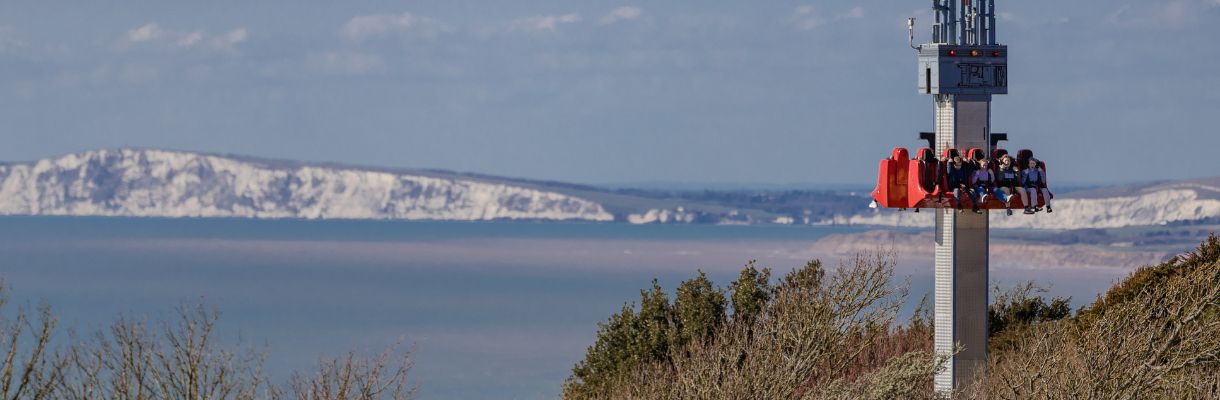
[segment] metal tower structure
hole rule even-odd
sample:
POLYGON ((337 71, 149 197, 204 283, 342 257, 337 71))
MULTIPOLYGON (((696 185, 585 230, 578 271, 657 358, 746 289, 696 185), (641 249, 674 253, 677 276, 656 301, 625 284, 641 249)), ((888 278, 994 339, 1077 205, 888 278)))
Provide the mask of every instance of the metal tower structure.
MULTIPOLYGON (((990 124, 992 95, 1007 94, 1007 46, 997 44, 996 37, 994 0, 933 0, 932 42, 914 46, 914 17, 908 21, 911 45, 918 53, 919 92, 934 97, 935 134, 923 137, 934 144, 936 155, 950 148, 963 149, 972 148, 985 149, 989 155, 998 140, 1006 140, 1006 135, 992 134, 990 124)), ((937 391, 946 392, 959 388, 986 369, 988 332, 989 238, 988 211, 962 213, 950 208, 937 208, 935 212, 935 347, 937 354, 949 354, 959 350, 949 361, 947 369, 936 377, 934 385, 937 391)))

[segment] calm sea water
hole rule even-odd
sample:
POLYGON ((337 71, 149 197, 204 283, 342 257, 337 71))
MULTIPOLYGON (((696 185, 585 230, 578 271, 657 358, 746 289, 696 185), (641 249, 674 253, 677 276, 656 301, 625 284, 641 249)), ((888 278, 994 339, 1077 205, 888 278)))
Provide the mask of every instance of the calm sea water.
MULTIPOLYGON (((220 328, 227 339, 268 348, 267 368, 275 378, 285 378, 295 369, 308 369, 320 356, 341 354, 351 349, 377 351, 399 341, 416 346, 414 380, 421 384, 423 398, 554 398, 573 365, 593 341, 597 323, 630 301, 655 277, 669 289, 703 269, 720 286, 726 286, 749 259, 783 272, 824 256, 810 246, 824 235, 854 232, 857 228, 827 227, 666 225, 498 222, 494 223, 203 219, 0 217, 0 274, 18 302, 47 302, 61 318, 61 326, 83 331, 99 328, 121 313, 154 317, 168 313, 178 303, 202 301, 221 310, 220 328)), ((1052 285, 1052 294, 1071 295, 1082 305, 1124 272, 1024 271, 992 271, 993 278, 1002 282, 1032 279, 1052 285)), ((897 274, 910 281, 913 302, 931 289, 931 260, 900 261, 897 274)))

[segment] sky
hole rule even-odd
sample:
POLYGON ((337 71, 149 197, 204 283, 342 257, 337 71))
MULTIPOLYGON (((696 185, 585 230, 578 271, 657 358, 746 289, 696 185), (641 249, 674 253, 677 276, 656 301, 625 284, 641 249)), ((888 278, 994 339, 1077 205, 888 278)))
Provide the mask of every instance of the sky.
MULTIPOLYGON (((432 168, 584 183, 676 182, 718 184, 873 184, 877 162, 895 146, 918 147, 917 132, 932 129, 932 100, 917 93, 915 53, 907 47, 906 16, 920 17, 917 41, 929 39, 929 1, 603 1, 217 1, 203 2, 151 1, 97 2, 2 2, 0 15, 0 161, 23 161, 100 148, 148 147, 393 167, 432 168)), ((1053 179, 1084 184, 1220 176, 1220 21, 1220 0, 1104 1, 997 0, 999 41, 1010 46, 1009 95, 994 99, 993 131, 1010 133, 1011 148, 1031 148, 1051 166, 1053 179)))

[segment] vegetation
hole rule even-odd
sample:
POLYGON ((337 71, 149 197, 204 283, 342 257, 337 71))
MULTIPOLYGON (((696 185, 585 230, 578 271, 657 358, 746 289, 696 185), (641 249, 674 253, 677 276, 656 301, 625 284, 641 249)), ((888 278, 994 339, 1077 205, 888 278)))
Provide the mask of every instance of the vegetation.
MULTIPOLYGON (((838 399, 939 398, 930 382, 947 361, 932 351, 933 326, 925 300, 907 322, 895 319, 907 296, 906 286, 893 284, 893 254, 872 254, 848 259, 829 272, 817 259, 772 281, 772 270, 749 263, 726 289, 715 286, 703 272, 677 286, 673 300, 655 279, 636 304, 628 304, 600 325, 596 340, 562 387, 566 398, 759 398, 838 399)), ((1046 299, 1033 283, 997 292, 989 311, 991 342, 987 374, 968 384, 958 397, 997 399, 1050 398, 1213 398, 1220 390, 1220 238, 1212 235, 1194 251, 1137 271, 1073 315, 1065 298, 1046 299)), ((7 399, 274 399, 278 400, 403 399, 414 397, 415 389, 407 380, 411 366, 410 351, 389 350, 369 357, 357 354, 321 360, 314 370, 297 372, 284 384, 269 383, 262 370, 263 354, 252 349, 226 347, 214 336, 219 314, 200 305, 178 307, 169 319, 149 321, 119 316, 110 326, 85 335, 62 332, 49 306, 12 308, 0 282, 0 397, 7 399)))
POLYGON ((410 368, 410 351, 398 351, 396 346, 378 355, 368 357, 350 353, 345 357, 321 361, 316 371, 295 373, 288 385, 270 385, 261 370, 263 355, 252 349, 231 349, 220 344, 214 335, 219 314, 200 305, 178 307, 171 318, 151 323, 120 316, 110 327, 82 336, 68 333, 65 346, 53 347, 61 333, 50 307, 40 307, 33 313, 20 307, 11 315, 4 289, 0 283, 0 363, 0 396, 6 399, 137 399, 229 400, 259 399, 308 400, 357 399, 364 400, 413 398, 416 389, 406 382, 410 368))
MULTIPOLYGON (((891 284, 893 256, 866 255, 847 261, 830 274, 815 260, 771 283, 771 271, 749 264, 726 290, 715 288, 703 274, 681 284, 673 304, 655 280, 650 290, 642 291, 639 306, 627 305, 599 326, 597 338, 564 386, 564 398, 866 398, 936 398, 945 394, 932 393, 931 379, 946 361, 932 353, 932 318, 923 302, 910 320, 900 324, 893 320, 906 295, 904 287, 891 284)), ((1048 398, 1213 398, 1220 390, 1220 239, 1212 235, 1196 251, 1136 271, 1074 316, 1067 298, 1045 299, 1043 290, 1030 283, 995 292, 989 311, 991 342, 988 374, 970 383, 955 397, 999 399, 1048 398)))
POLYGON ((1038 294, 1047 292, 1032 282, 1027 282, 1005 290, 996 287, 989 307, 988 324, 990 343, 989 351, 993 353, 1014 348, 1014 341, 1026 335, 1034 326, 1071 317, 1070 298, 1056 297, 1048 301, 1038 294))
POLYGON ((600 326, 597 340, 563 387, 567 398, 930 398, 931 378, 945 360, 932 355, 929 337, 931 330, 926 312, 920 312, 907 324, 893 329, 895 318, 907 295, 904 288, 891 285, 893 256, 861 256, 840 265, 830 275, 818 260, 785 274, 776 284, 769 283, 770 270, 747 265, 727 292, 714 287, 704 274, 680 284, 673 305, 655 280, 651 289, 642 291, 638 310, 629 304, 600 326), (726 297, 731 299, 731 308, 725 307, 726 297))
POLYGON ((1195 251, 1154 266, 1142 267, 1072 318, 1038 325, 1019 334, 1008 337, 1012 345, 991 353, 989 375, 974 385, 972 394, 978 397, 1006 399, 1027 398, 1213 398, 1220 390, 1220 241, 1213 234, 1195 251))

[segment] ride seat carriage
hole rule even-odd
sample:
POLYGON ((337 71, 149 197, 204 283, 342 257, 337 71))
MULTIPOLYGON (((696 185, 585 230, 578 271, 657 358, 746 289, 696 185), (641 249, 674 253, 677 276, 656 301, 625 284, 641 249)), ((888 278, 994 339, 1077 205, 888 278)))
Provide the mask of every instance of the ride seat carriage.
POLYGON ((910 162, 908 150, 904 148, 895 148, 890 158, 881 160, 879 167, 878 184, 872 195, 873 199, 884 208, 907 208, 908 183, 910 162))
MULTIPOLYGON (((880 160, 877 186, 872 194, 872 198, 880 207, 904 209, 911 208, 958 208, 958 199, 952 195, 952 191, 948 186, 946 173, 947 163, 960 153, 957 149, 950 148, 942 150, 942 158, 947 161, 936 160, 932 149, 924 147, 917 150, 915 159, 911 159, 907 148, 893 148, 890 158, 880 160)), ((1028 169, 1028 161, 1034 157, 1032 151, 1024 149, 1018 151, 1015 165, 1020 170, 1028 169)), ((986 151, 976 148, 972 148, 966 151, 967 163, 977 166, 977 161, 988 156, 986 151)), ((980 205, 980 209, 1004 209, 1006 205, 995 196, 989 196, 988 202, 980 205)), ((1039 190, 1032 199, 1034 206, 1045 206, 1046 200, 1039 190)), ((1014 195, 1010 202, 1013 208, 1025 208, 1020 195, 1014 195)), ((996 158, 1009 153, 1003 149, 996 149, 990 153, 996 158)), ((1046 171, 1045 163, 1039 160, 1039 170, 1046 171)), ((969 208, 971 200, 966 200, 966 204, 961 204, 961 208, 969 208)), ((1053 194, 1047 192, 1053 200, 1053 194)))
POLYGON ((921 208, 923 203, 930 202, 941 196, 940 188, 945 187, 942 174, 942 164, 935 158, 932 150, 926 147, 918 149, 916 159, 910 161, 908 169, 908 183, 907 208, 921 208))

